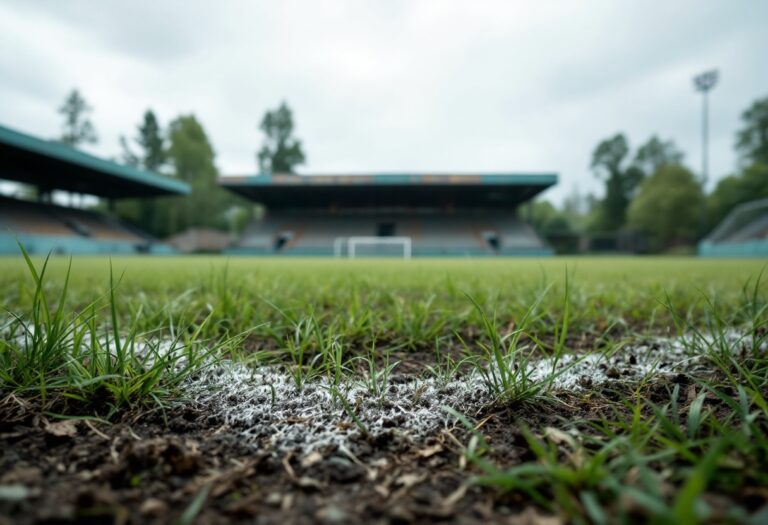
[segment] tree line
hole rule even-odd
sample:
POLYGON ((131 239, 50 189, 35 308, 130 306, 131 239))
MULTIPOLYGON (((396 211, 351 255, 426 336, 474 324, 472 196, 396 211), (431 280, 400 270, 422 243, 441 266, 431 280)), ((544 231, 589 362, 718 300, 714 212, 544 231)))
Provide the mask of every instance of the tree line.
MULTIPOLYGON (((619 133, 600 142, 592 152, 590 169, 606 185, 603 197, 570 195, 559 208, 545 199, 529 203, 524 209, 537 229, 547 237, 587 234, 616 235, 635 232, 647 236, 651 251, 663 251, 693 244, 713 228, 738 204, 768 197, 768 97, 757 100, 741 114, 742 127, 736 133, 734 146, 740 160, 736 172, 721 179, 708 195, 693 171, 685 165, 685 155, 672 140, 664 140, 654 135, 633 151, 625 134, 619 133)), ((121 162, 138 168, 171 176, 188 183, 193 190, 189 196, 122 200, 115 207, 120 217, 161 238, 195 227, 209 227, 239 232, 254 215, 254 205, 218 187, 214 149, 203 126, 193 114, 178 116, 163 127, 153 111, 148 108, 131 138, 121 137, 122 155, 121 162)), ((263 144, 255 155, 259 172, 291 173, 306 160, 302 143, 294 137, 293 113, 285 102, 277 108, 264 114, 259 126, 264 135, 263 144)), ((98 137, 89 116, 92 110, 80 93, 73 89, 59 110, 64 119, 60 141, 72 146, 95 142, 98 137)))
MULTIPOLYGON (((176 178, 190 185, 191 194, 181 197, 163 197, 136 199, 122 199, 115 204, 115 211, 119 217, 156 236, 162 238, 193 228, 207 227, 236 233, 241 231, 253 216, 255 208, 252 203, 221 188, 218 184, 219 172, 215 163, 215 151, 202 124, 194 114, 180 115, 164 126, 152 110, 146 109, 132 137, 120 136, 122 154, 117 161, 130 166, 176 178)), ((297 165, 304 163, 306 159, 301 141, 293 137, 294 125, 292 110, 283 102, 277 109, 265 112, 259 127, 264 134, 264 141, 255 158, 261 173, 279 172, 294 172, 297 165)), ((73 90, 58 111, 63 117, 62 133, 58 141, 74 147, 95 142, 99 139, 90 118, 92 109, 78 90, 73 90)))
POLYGON ((646 236, 649 251, 665 251, 693 245, 716 226, 736 206, 742 203, 768 197, 768 97, 754 101, 741 115, 741 127, 736 134, 734 145, 739 161, 735 172, 720 179, 712 191, 707 194, 699 179, 685 163, 683 153, 672 140, 663 140, 654 135, 633 152, 626 134, 619 133, 600 142, 593 150, 590 167, 593 172, 605 185, 603 197, 570 195, 559 208, 547 200, 539 200, 526 206, 534 225, 544 236, 554 238, 579 235, 616 235, 636 233, 646 236))

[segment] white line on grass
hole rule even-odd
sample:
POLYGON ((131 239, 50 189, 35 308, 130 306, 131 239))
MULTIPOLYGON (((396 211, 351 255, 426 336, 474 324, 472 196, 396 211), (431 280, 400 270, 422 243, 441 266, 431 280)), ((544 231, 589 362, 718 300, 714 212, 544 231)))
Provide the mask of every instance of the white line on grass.
MULTIPOLYGON (((304 452, 347 444, 360 438, 364 431, 379 439, 391 434, 406 438, 423 438, 454 421, 443 407, 450 407, 459 412, 472 415, 494 399, 479 374, 474 373, 445 382, 430 377, 400 376, 384 388, 381 396, 372 394, 361 381, 353 381, 339 388, 345 403, 332 395, 332 387, 325 378, 316 378, 305 383, 302 389, 297 388, 292 376, 279 366, 264 366, 253 369, 239 363, 227 361, 199 373, 186 383, 186 394, 242 434, 243 439, 256 446, 270 446, 278 450, 296 450, 304 452)), ((554 369, 551 393, 593 387, 613 381, 638 381, 652 374, 668 376, 680 373, 703 373, 712 369, 702 355, 694 355, 683 339, 659 339, 652 344, 623 348, 612 356, 595 353, 585 355, 567 354, 556 362, 552 358, 530 361, 529 380, 545 382, 554 369)), ((736 344, 743 339, 733 333, 729 338, 736 344)))

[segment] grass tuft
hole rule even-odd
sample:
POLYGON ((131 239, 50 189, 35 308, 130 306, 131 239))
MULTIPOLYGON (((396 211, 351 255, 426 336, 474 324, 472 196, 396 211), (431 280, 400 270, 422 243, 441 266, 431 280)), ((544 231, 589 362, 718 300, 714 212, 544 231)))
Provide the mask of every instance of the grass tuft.
POLYGON ((14 320, 6 329, 11 336, 0 339, 0 390, 39 400, 46 409, 66 411, 80 408, 113 415, 121 408, 163 403, 179 396, 181 383, 190 375, 213 362, 222 347, 234 340, 209 345, 199 337, 210 318, 204 319, 199 325, 186 327, 173 340, 153 339, 150 334, 139 333, 134 322, 123 336, 120 323, 118 286, 111 271, 108 297, 95 299, 78 310, 69 309, 67 305, 71 266, 71 260, 56 302, 50 300, 46 280, 49 258, 45 258, 39 270, 22 246, 21 250, 34 286, 32 309, 26 314, 10 312, 14 320), (108 322, 102 322, 106 309, 108 322))

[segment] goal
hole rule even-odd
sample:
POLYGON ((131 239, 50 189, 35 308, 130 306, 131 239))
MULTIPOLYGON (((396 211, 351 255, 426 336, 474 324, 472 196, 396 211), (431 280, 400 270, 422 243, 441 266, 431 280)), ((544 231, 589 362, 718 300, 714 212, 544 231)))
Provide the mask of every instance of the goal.
POLYGON ((334 254, 337 258, 346 255, 350 258, 355 258, 363 256, 401 256, 405 259, 410 259, 412 252, 412 243, 410 237, 388 237, 366 236, 355 236, 351 237, 339 237, 334 240, 334 254))

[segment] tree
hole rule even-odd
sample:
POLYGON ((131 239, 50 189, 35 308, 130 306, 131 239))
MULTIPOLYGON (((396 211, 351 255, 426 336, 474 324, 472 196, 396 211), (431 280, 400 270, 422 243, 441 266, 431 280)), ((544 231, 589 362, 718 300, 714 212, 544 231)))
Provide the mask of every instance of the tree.
POLYGON ((92 109, 76 88, 67 97, 63 105, 59 108, 58 112, 64 116, 64 121, 62 135, 59 142, 75 147, 83 143, 93 143, 97 142, 97 136, 93 125, 87 115, 92 112, 92 109))
POLYGON ((295 166, 305 163, 305 155, 300 141, 291 137, 294 128, 293 115, 287 104, 283 102, 276 111, 267 111, 260 125, 260 129, 265 133, 266 137, 257 157, 260 171, 266 173, 293 173, 295 166))
POLYGON ((215 153, 203 128, 194 115, 185 115, 177 118, 170 124, 169 131, 170 146, 168 152, 176 177, 188 183, 191 187, 191 195, 181 199, 173 209, 174 213, 171 218, 169 234, 193 227, 219 225, 225 222, 220 205, 222 191, 216 184, 218 173, 214 163, 215 153))
POLYGON ((167 162, 168 158, 165 141, 161 127, 154 112, 148 109, 144 115, 142 123, 137 126, 138 133, 134 141, 140 149, 139 154, 133 153, 126 137, 121 137, 121 144, 123 148, 123 155, 124 161, 128 164, 136 166, 150 171, 159 172, 167 162))
POLYGON ((751 201, 768 197, 768 165, 760 163, 755 163, 743 169, 739 174, 726 177, 720 180, 708 199, 709 221, 709 227, 713 228, 737 205, 751 201))
MULTIPOLYGON (((165 138, 161 126, 152 110, 147 110, 143 116, 143 120, 137 127, 137 135, 134 141, 139 148, 139 152, 135 154, 124 135, 120 140, 123 150, 123 160, 126 164, 150 171, 160 172, 167 163, 168 157, 165 138)), ((156 234, 161 231, 157 218, 157 205, 155 199, 149 198, 125 201, 118 204, 117 211, 120 216, 129 220, 144 230, 156 234)))
POLYGON ((532 226, 540 233, 545 236, 553 235, 571 233, 572 229, 569 219, 564 213, 556 208, 550 201, 544 200, 536 200, 525 204, 523 212, 523 216, 530 216, 532 226))
POLYGON ((631 227, 649 235, 653 247, 659 250, 682 244, 691 244, 696 238, 700 222, 703 194, 700 186, 692 172, 681 165, 664 165, 652 175, 643 181, 636 196, 629 207, 628 214, 628 223, 631 227))
POLYGON ((643 177, 643 172, 635 166, 625 167, 625 161, 630 151, 626 137, 620 133, 599 143, 593 152, 591 166, 597 176, 605 180, 606 186, 606 193, 602 202, 599 223, 598 227, 606 231, 614 231, 620 229, 625 223, 627 207, 634 192, 643 177))
POLYGON ((638 149, 633 162, 633 165, 643 171, 646 177, 655 173, 664 166, 673 165, 682 165, 684 155, 676 146, 672 140, 666 141, 662 141, 654 134, 647 142, 638 149))
POLYGON ((191 184, 215 181, 217 176, 217 170, 214 163, 215 153, 203 128, 194 115, 186 115, 176 118, 170 125, 169 132, 170 146, 168 150, 168 154, 176 175, 180 179, 191 184))
POLYGON ((137 129, 138 133, 135 142, 139 149, 135 153, 123 137, 124 160, 140 168, 156 172, 163 171, 189 184, 191 188, 190 195, 127 200, 118 204, 118 213, 125 219, 161 239, 190 228, 205 227, 235 230, 243 228, 253 215, 253 206, 248 202, 224 190, 217 184, 218 171, 215 165, 215 152, 203 127, 194 115, 182 115, 173 120, 168 127, 168 132, 164 133, 154 113, 148 109, 137 129))
POLYGON ((763 164, 768 165, 768 97, 755 101, 749 108, 742 113, 743 128, 737 132, 735 147, 740 154, 743 160, 749 163, 754 163, 758 162, 763 164))

